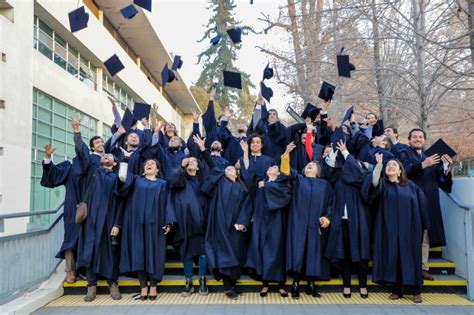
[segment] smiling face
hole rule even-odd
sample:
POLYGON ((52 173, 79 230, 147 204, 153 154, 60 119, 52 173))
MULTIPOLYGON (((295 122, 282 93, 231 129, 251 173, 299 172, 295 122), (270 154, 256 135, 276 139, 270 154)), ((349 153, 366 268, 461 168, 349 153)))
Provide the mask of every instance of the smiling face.
POLYGON ((309 162, 306 166, 304 170, 304 174, 306 177, 315 178, 320 176, 320 169, 319 164, 318 164, 315 162, 309 162))
POLYGON ((225 176, 229 179, 233 181, 237 178, 237 171, 235 167, 233 166, 227 166, 225 169, 225 176))
POLYGON ((278 116, 278 112, 277 111, 272 109, 268 111, 268 119, 269 123, 274 123, 278 121, 279 120, 278 116))
POLYGON ((263 147, 262 140, 260 137, 256 136, 257 137, 252 137, 250 144, 250 147, 251 153, 257 154, 261 153, 261 151, 263 147))
POLYGON ((424 133, 421 131, 416 130, 411 132, 409 140, 409 145, 413 148, 417 150, 421 150, 423 147, 425 143, 425 140, 424 133))
POLYGON ((126 144, 129 146, 134 147, 138 147, 140 143, 140 139, 137 133, 131 132, 127 137, 126 144))
POLYGON ((112 167, 116 165, 116 163, 113 154, 105 154, 101 156, 101 165, 105 167, 112 167))
POLYGON ((92 151, 100 154, 104 153, 104 142, 102 138, 100 137, 96 137, 92 142, 92 151))
POLYGON ((394 160, 391 160, 387 162, 385 169, 385 173, 387 176, 388 177, 399 177, 401 174, 401 167, 398 161, 394 160))
POLYGON ((146 161, 144 165, 144 175, 149 176, 157 176, 159 172, 159 167, 156 160, 150 159, 146 161))
POLYGON ((167 124, 166 122, 165 129, 165 133, 170 137, 176 134, 176 127, 173 123, 169 122, 167 124))
POLYGON ((181 139, 177 136, 172 136, 169 141, 168 146, 173 149, 178 149, 181 145, 181 139))
POLYGON ((188 172, 195 172, 199 170, 199 165, 197 159, 194 157, 190 157, 189 160, 188 164, 186 168, 188 172))
POLYGON ((280 168, 276 165, 269 167, 266 173, 269 178, 275 177, 279 175, 280 174, 279 169, 280 168))
POLYGON ((377 120, 377 118, 374 113, 370 113, 366 115, 366 118, 369 124, 370 125, 372 126, 376 124, 377 120))
POLYGON ((397 140, 398 136, 394 131, 393 129, 389 127, 390 128, 385 128, 384 133, 384 135, 388 137, 389 139, 393 140, 397 140))

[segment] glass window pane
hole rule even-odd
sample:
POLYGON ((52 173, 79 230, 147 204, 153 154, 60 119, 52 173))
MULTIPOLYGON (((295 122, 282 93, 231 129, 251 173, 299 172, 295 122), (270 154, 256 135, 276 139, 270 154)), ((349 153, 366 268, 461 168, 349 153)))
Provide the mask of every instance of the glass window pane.
MULTIPOLYGON (((37 141, 37 147, 40 148, 44 148, 44 146, 52 142, 50 138, 39 135, 38 134, 37 141)), ((37 156, 38 158, 43 152, 39 150, 38 149, 37 156)))
POLYGON ((38 121, 38 125, 37 130, 38 134, 42 134, 40 135, 51 137, 51 126, 48 124, 44 123, 40 121, 38 121))
POLYGON ((51 124, 52 120, 52 116, 51 112, 42 108, 39 108, 38 111, 38 118, 43 121, 48 123, 51 124))
POLYGON ((62 103, 58 101, 55 100, 53 109, 54 113, 61 115, 65 117, 67 116, 66 113, 66 106, 62 103))
POLYGON ((60 155, 65 155, 66 153, 66 144, 63 142, 57 141, 53 141, 53 146, 56 150, 56 152, 60 155))
POLYGON ((67 135, 67 141, 65 141, 69 144, 74 144, 74 137, 73 132, 69 132, 68 130, 67 135))
POLYGON ((55 114, 54 117, 54 125, 55 127, 59 127, 63 129, 66 129, 67 127, 67 121, 65 117, 61 116, 55 114))
POLYGON ((53 36, 53 30, 46 24, 41 20, 39 20, 39 26, 41 30, 42 30, 51 37, 53 36))
POLYGON ((66 42, 61 36, 56 33, 55 34, 55 39, 56 43, 60 45, 64 48, 66 47, 66 42))
POLYGON ((61 56, 56 53, 54 55, 54 62, 58 65, 65 70, 66 70, 67 66, 67 64, 66 60, 61 57, 61 56))
POLYGON ((37 122, 35 118, 33 118, 32 121, 32 132, 35 133, 37 132, 37 122))
POLYGON ((33 89, 33 103, 36 103, 37 101, 37 90, 35 89, 33 89))
POLYGON ((58 128, 54 128, 53 133, 53 138, 61 141, 66 142, 66 131, 58 128))
POLYGON ((68 144, 67 146, 67 150, 66 154, 69 158, 73 158, 76 155, 75 150, 75 146, 73 145, 68 144))
POLYGON ((52 107, 52 100, 50 97, 43 93, 38 93, 38 104, 39 106, 44 108, 51 109, 52 107))

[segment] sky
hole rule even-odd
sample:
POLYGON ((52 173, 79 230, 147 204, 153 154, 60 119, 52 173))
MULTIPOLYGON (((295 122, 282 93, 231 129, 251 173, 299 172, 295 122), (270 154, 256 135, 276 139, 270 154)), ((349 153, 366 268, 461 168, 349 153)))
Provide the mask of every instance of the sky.
MULTIPOLYGON (((209 39, 205 39, 202 43, 198 43, 206 30, 206 25, 213 12, 208 7, 208 0, 153 0, 152 22, 161 40, 169 52, 181 56, 183 60, 183 66, 179 71, 184 80, 189 83, 197 82, 203 66, 197 63, 197 55, 209 45, 209 39)), ((254 34, 242 35, 242 47, 238 52, 238 59, 236 63, 240 70, 249 74, 254 85, 258 87, 266 64, 272 59, 254 46, 266 46, 277 47, 281 46, 281 39, 274 35, 254 34)), ((279 6, 284 5, 287 0, 254 0, 254 4, 250 5, 250 0, 235 0, 236 9, 234 11, 236 20, 241 21, 243 25, 251 26, 260 33, 267 24, 258 20, 262 12, 269 15, 273 18, 277 18, 279 13, 279 6)), ((266 81, 266 85, 271 87, 275 93, 270 107, 283 112, 291 98, 286 95, 285 87, 276 83, 275 78, 266 81)))

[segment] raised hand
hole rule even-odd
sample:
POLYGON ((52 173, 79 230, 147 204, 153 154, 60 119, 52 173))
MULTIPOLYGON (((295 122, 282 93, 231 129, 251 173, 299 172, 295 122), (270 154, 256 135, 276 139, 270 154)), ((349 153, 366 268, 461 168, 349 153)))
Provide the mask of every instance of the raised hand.
POLYGON ((381 165, 382 163, 383 165, 383 153, 377 153, 376 152, 375 157, 377 164, 381 165))
POLYGON ((248 154, 248 146, 247 142, 246 142, 243 140, 242 139, 239 143, 243 152, 244 152, 244 156, 246 154, 248 154))
POLYGON ((200 115, 201 114, 197 113, 194 109, 192 112, 192 114, 194 123, 198 123, 198 122, 200 115))
POLYGON ((182 161, 181 165, 183 168, 187 167, 187 166, 189 163, 189 158, 184 158, 182 161))
POLYGON ((209 99, 212 101, 214 101, 216 92, 216 88, 215 86, 211 88, 209 95, 209 99))
POLYGON ((148 129, 149 127, 148 119, 145 117, 141 119, 141 123, 144 127, 144 129, 148 129))
POLYGON ((337 150, 339 150, 341 152, 346 151, 344 150, 348 150, 347 149, 345 142, 343 140, 339 140, 337 143, 337 147, 336 145, 337 150))
POLYGON ((115 98, 109 95, 108 98, 112 105, 112 107, 116 107, 116 102, 115 98))
POLYGON ((162 129, 163 125, 163 123, 164 122, 160 121, 157 120, 154 132, 158 134, 162 129))
POLYGON ((290 154, 296 147, 296 146, 293 141, 288 144, 284 153, 286 154, 290 154))
POLYGON ((224 107, 224 116, 226 116, 228 118, 232 117, 231 116, 231 112, 229 108, 230 107, 225 106, 227 107, 224 107))
POLYGON ((71 125, 74 132, 79 132, 80 130, 80 121, 82 120, 78 119, 71 119, 71 125))
POLYGON ((45 158, 50 159, 51 159, 51 157, 56 149, 54 148, 53 148, 52 144, 46 144, 44 147, 45 154, 45 158))
POLYGON ((198 135, 193 135, 193 139, 196 144, 197 144, 201 151, 205 151, 206 150, 205 145, 205 138, 203 139, 198 135))
POLYGON ((120 125, 120 126, 117 131, 118 134, 121 135, 125 134, 126 132, 125 127, 124 129, 123 125, 120 125))
POLYGON ((329 107, 330 101, 326 101, 326 100, 322 102, 321 107, 321 111, 327 111, 329 107))

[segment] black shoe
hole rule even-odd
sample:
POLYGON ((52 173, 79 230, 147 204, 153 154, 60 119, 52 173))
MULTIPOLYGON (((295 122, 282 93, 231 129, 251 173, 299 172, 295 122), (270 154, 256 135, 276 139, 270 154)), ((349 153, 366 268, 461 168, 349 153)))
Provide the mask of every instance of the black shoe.
POLYGON ((194 289, 193 285, 192 280, 193 279, 189 278, 187 279, 186 280, 186 284, 184 289, 185 290, 181 292, 181 296, 186 297, 190 296, 193 292, 194 294, 194 289))
POLYGON ((368 298, 368 294, 369 293, 365 294, 360 293, 360 297, 364 299, 367 299, 368 298))
POLYGON ((299 288, 299 282, 293 281, 292 287, 291 290, 291 297, 294 299, 299 299, 300 295, 299 288))
POLYGON ((261 291, 260 292, 260 297, 266 297, 268 294, 269 287, 262 287, 261 291), (266 291, 262 291, 265 289, 266 289, 266 291))
POLYGON ((279 293, 281 297, 286 298, 289 296, 284 287, 281 287, 277 290, 279 290, 279 293))
POLYGON ((232 289, 229 291, 225 292, 226 297, 233 300, 237 299, 239 295, 232 289))
POLYGON ((344 298, 351 298, 351 293, 343 293, 344 298))
POLYGON ((209 291, 206 283, 206 279, 207 278, 203 277, 199 279, 199 294, 202 295, 208 295, 209 293, 209 291))
POLYGON ((243 294, 239 287, 235 286, 236 287, 232 287, 232 290, 239 295, 239 296, 243 294))
POLYGON ((307 286, 306 287, 305 292, 307 295, 311 295, 313 297, 317 297, 317 298, 321 297, 321 295, 317 290, 317 288, 314 282, 313 281, 309 281, 307 286))

